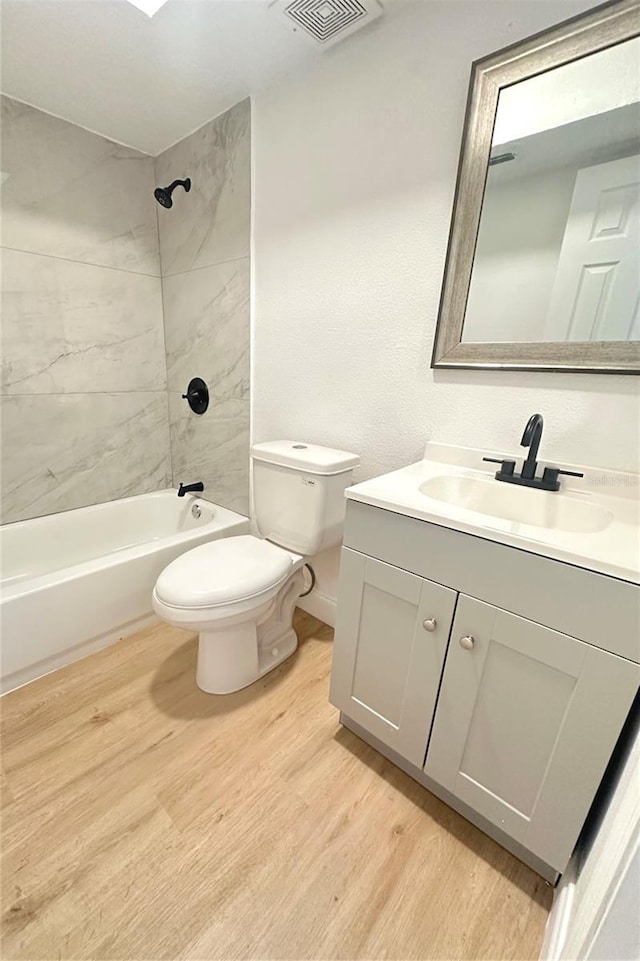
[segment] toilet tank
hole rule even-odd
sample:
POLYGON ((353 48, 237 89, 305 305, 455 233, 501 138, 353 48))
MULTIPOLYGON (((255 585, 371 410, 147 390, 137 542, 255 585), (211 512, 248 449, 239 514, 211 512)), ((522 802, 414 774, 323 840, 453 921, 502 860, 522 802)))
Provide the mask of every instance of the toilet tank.
POLYGON ((351 453, 296 441, 279 440, 255 445, 251 448, 253 484, 254 517, 260 535, 285 548, 304 555, 312 555, 341 541, 345 508, 344 490, 351 484, 353 468, 359 464, 359 457, 351 453))

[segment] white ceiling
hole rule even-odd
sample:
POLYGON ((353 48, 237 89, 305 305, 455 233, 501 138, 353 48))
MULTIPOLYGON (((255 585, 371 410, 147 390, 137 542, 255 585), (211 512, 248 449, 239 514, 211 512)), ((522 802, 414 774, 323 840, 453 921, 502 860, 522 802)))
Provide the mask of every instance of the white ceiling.
MULTIPOLYGON (((154 156, 253 92, 316 61, 324 52, 299 35, 291 33, 269 6, 269 0, 169 0, 152 19, 124 0, 0 0, 0 21, 2 29, 2 92, 154 156)), ((385 20, 379 20, 366 29, 374 29, 385 20)))

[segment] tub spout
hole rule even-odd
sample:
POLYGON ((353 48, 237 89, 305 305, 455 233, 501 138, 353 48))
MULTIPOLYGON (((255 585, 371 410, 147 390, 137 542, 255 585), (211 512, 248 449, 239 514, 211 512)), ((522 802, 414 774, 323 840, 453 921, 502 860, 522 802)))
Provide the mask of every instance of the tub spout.
POLYGON ((178 491, 178 497, 184 497, 186 493, 193 492, 204 492, 204 486, 203 482, 195 482, 195 483, 184 485, 180 483, 178 491))

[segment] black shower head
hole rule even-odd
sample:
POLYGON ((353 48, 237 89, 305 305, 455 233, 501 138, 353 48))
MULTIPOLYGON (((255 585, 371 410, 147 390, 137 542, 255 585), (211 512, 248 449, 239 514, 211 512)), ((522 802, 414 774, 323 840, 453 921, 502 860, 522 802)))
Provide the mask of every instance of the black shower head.
POLYGON ((183 180, 179 179, 174 181, 167 187, 159 187, 155 189, 154 196, 159 203, 166 208, 171 208, 173 204, 172 194, 177 185, 183 186, 185 192, 189 192, 191 188, 191 182, 190 178, 187 178, 183 180))

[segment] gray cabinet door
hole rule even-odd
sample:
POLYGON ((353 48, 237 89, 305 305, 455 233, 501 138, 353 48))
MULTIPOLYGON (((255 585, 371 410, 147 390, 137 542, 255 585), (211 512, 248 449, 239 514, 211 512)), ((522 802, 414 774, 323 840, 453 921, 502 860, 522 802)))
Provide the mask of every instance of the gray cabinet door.
POLYGON ((637 690, 640 677, 638 665, 562 634, 468 597, 460 595, 424 772, 551 866, 564 870, 637 690))
POLYGON ((334 705, 380 740, 416 766, 421 767, 423 763, 449 637, 457 593, 420 577, 344 548, 342 555, 330 698, 334 705))

